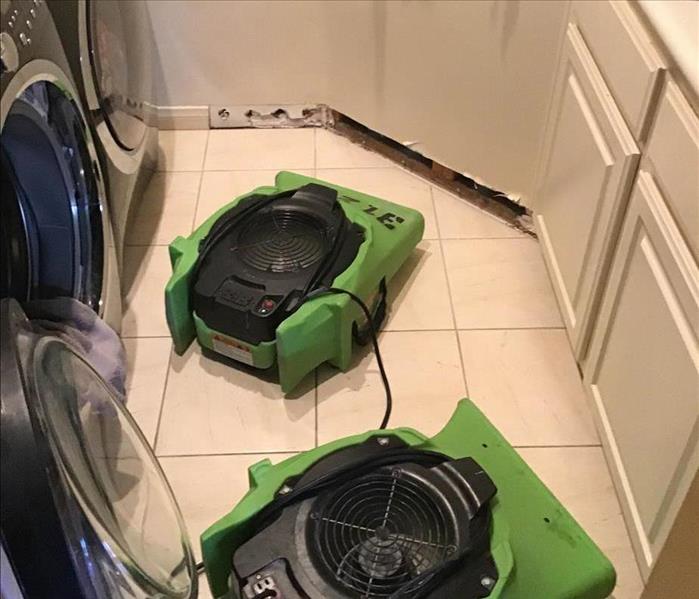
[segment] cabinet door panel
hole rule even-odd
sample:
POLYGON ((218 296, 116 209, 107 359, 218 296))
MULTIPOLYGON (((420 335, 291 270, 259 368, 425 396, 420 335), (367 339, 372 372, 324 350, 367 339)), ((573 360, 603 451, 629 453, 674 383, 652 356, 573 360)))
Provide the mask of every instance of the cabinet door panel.
POLYGON ((546 164, 539 183, 535 209, 536 222, 546 260, 576 355, 580 359, 584 354, 592 315, 597 301, 599 288, 608 264, 607 254, 620 217, 638 159, 638 149, 596 66, 575 25, 570 24, 568 30, 554 104, 553 120, 550 125, 546 151, 546 164))
POLYGON ((673 80, 668 80, 664 88, 657 116, 653 125, 645 152, 648 170, 652 173, 667 203, 695 258, 699 260, 699 120, 673 80))
POLYGON ((629 3, 605 0, 576 0, 572 6, 572 17, 578 26, 614 97, 631 130, 638 140, 645 136, 646 125, 657 95, 664 63, 629 3))
POLYGON ((596 199, 603 198, 618 162, 608 147, 575 73, 571 71, 566 80, 558 125, 556 130, 546 183, 539 205, 551 247, 555 252, 555 259, 566 293, 566 311, 573 326, 577 325, 577 315, 580 311, 580 287, 586 254, 587 244, 581 241, 590 239, 599 213, 599 203, 595 204, 596 199))
POLYGON ((649 173, 641 171, 632 196, 591 347, 585 382, 595 405, 601 434, 618 487, 641 567, 647 573, 659 551, 699 461, 699 272, 649 173))

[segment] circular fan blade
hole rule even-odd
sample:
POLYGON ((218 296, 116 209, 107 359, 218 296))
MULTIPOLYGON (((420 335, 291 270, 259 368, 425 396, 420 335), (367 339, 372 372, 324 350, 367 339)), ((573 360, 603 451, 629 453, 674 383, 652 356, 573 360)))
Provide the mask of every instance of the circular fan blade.
POLYGON ((231 250, 239 253, 240 258, 247 265, 262 272, 290 273, 311 267, 323 258, 328 248, 327 231, 322 222, 310 214, 300 211, 288 209, 276 209, 255 214, 244 223, 236 244, 231 250))

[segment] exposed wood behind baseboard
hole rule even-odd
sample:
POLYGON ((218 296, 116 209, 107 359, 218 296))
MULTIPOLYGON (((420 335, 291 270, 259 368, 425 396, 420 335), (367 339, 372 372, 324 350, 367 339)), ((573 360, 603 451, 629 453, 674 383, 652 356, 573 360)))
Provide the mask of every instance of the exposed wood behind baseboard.
POLYGON ((535 237, 530 210, 509 198, 506 194, 486 187, 438 162, 412 150, 408 147, 373 130, 336 111, 332 111, 332 118, 326 126, 348 139, 382 155, 418 175, 427 179, 448 191, 455 194, 477 207, 496 216, 521 231, 535 237))

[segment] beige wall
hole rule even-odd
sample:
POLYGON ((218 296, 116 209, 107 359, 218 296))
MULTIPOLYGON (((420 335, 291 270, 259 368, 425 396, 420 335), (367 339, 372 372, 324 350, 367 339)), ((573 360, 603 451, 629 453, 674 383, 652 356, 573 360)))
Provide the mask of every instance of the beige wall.
POLYGON ((307 103, 323 102, 327 95, 328 84, 326 51, 327 40, 323 29, 325 14, 319 10, 323 3, 316 2, 199 0, 148 0, 161 79, 158 83, 157 102, 162 106, 226 104, 307 103))
POLYGON ((391 1, 269 2, 175 1, 149 0, 162 74, 158 98, 159 105, 325 103, 402 142, 419 142, 415 149, 493 187, 522 197, 526 204, 531 197, 568 1, 452 2, 391 1))

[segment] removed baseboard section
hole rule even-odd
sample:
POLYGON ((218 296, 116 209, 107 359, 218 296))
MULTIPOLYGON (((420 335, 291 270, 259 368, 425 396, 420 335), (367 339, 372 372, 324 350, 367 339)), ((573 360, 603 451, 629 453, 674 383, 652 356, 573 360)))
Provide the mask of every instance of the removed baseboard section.
POLYGON ((206 104, 202 106, 158 106, 157 111, 157 115, 158 129, 165 130, 179 129, 184 130, 196 130, 209 129, 209 108, 206 104))
POLYGON ((159 129, 261 128, 325 127, 384 156, 469 202, 503 220, 519 230, 535 236, 531 212, 513 197, 503 192, 492 189, 471 177, 453 170, 417 150, 426 151, 418 141, 401 143, 379 133, 323 104, 278 104, 268 105, 161 106, 156 109, 159 129))
POLYGON ((315 104, 309 105, 296 104, 290 105, 276 104, 274 105, 213 105, 209 107, 209 121, 211 129, 220 128, 291 128, 321 126, 328 125, 331 112, 327 106, 315 104))
POLYGON ((337 111, 332 111, 332 117, 326 126, 341 135, 400 164, 405 168, 431 181, 437 185, 501 219, 517 229, 535 237, 531 211, 503 192, 492 189, 463 174, 456 171, 413 149, 420 146, 416 141, 409 145, 403 144, 379 133, 337 111))

